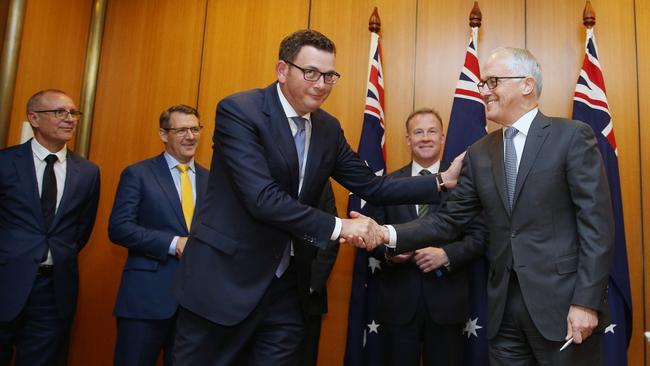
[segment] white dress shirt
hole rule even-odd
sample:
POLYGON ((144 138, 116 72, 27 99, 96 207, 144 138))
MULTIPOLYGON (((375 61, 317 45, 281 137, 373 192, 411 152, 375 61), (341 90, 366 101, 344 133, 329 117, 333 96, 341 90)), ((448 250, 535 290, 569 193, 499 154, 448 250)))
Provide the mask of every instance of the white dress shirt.
MULTIPOLYGON (((295 136, 297 129, 295 122, 290 118, 295 117, 301 117, 306 119, 305 128, 305 146, 303 158, 303 165, 302 169, 299 173, 299 193, 300 193, 302 186, 304 175, 308 160, 308 154, 312 128, 311 124, 310 113, 300 116, 295 111, 283 94, 278 83, 276 86, 280 101, 289 124, 293 136, 295 136)), ((329 240, 335 240, 339 238, 342 226, 341 218, 335 217, 335 227, 329 240)))

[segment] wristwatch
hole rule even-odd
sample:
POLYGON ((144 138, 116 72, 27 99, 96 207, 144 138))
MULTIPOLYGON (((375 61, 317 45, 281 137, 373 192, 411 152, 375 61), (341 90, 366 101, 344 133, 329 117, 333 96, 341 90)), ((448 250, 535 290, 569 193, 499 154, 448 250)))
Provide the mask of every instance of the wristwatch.
POLYGON ((441 173, 435 173, 435 177, 438 187, 441 192, 447 192, 447 187, 445 186, 445 182, 443 181, 441 173))

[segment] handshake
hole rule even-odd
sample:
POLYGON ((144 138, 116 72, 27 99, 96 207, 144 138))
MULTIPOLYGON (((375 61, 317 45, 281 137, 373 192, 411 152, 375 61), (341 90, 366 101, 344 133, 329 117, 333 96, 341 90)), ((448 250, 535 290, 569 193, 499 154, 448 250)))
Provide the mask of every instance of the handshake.
POLYGON ((348 219, 342 219, 342 226, 339 241, 341 243, 346 243, 360 248, 364 248, 369 251, 373 250, 380 245, 389 243, 389 233, 387 228, 378 224, 374 220, 355 211, 351 211, 349 216, 352 218, 348 219))

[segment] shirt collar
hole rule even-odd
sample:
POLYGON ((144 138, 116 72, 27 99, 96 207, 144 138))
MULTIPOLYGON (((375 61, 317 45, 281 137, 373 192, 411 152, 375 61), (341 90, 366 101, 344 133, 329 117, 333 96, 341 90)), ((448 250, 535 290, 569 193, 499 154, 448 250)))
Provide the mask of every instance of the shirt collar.
POLYGON ((440 160, 428 167, 423 167, 415 161, 413 159, 411 166, 411 176, 415 176, 419 175, 421 170, 423 169, 427 169, 428 170, 433 174, 438 172, 440 167, 440 160))
MULTIPOLYGON (((533 120, 538 112, 538 108, 534 108, 520 117, 517 121, 512 124, 512 127, 514 127, 521 133, 525 136, 527 136, 529 130, 533 120)), ((505 127, 503 130, 505 134, 505 127)))
MULTIPOLYGON (((181 164, 179 161, 166 151, 165 150, 164 155, 165 159, 170 170, 176 169, 176 165, 181 164)), ((190 170, 194 172, 195 172, 195 164, 194 159, 192 159, 186 164, 188 165, 190 170)))
POLYGON ((50 152, 49 150, 44 147, 38 142, 36 138, 32 138, 31 143, 31 147, 33 152, 40 161, 44 161, 48 155, 53 154, 57 156, 58 161, 62 163, 65 162, 67 155, 67 144, 62 149, 55 153, 50 152))
POLYGON ((280 87, 280 83, 277 83, 276 86, 279 98, 285 114, 287 118, 297 117, 301 117, 306 119, 310 122, 310 113, 308 113, 302 116, 299 116, 284 95, 280 87))

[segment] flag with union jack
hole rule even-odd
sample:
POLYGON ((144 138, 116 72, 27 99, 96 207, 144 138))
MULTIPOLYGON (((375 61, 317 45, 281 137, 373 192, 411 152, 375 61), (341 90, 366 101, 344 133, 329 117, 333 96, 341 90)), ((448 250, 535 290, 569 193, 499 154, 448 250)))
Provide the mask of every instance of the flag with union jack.
POLYGON ((631 337, 632 327, 632 316, 631 297, 621 194, 617 151, 613 125, 606 95, 605 85, 601 67, 599 63, 595 38, 593 28, 588 28, 586 34, 585 56, 575 89, 572 119, 583 121, 592 127, 597 138, 598 147, 603 158, 610 189, 615 222, 614 258, 609 282, 608 297, 608 302, 610 313, 610 322, 606 326, 603 339, 604 345, 604 364, 610 366, 627 364, 627 349, 631 337))
MULTIPOLYGON (((371 257, 365 249, 357 249, 355 260, 349 309, 348 332, 345 359, 345 365, 351 366, 362 365, 380 365, 379 325, 377 321, 378 287, 378 272, 381 268, 378 260, 371 257)), ((380 38, 377 33, 371 32, 368 80, 363 125, 358 151, 359 157, 364 160, 376 175, 384 175, 386 168, 385 156, 384 113, 384 86, 381 59, 381 51, 380 38)), ((351 193, 348 205, 348 211, 364 212, 366 202, 351 193)))
MULTIPOLYGON (((480 79, 480 69, 477 55, 478 27, 473 27, 466 53, 464 64, 456 87, 442 161, 442 166, 448 166, 455 157, 464 151, 472 144, 486 134, 486 119, 484 103, 477 86, 480 79)), ((487 273, 487 264, 485 258, 479 258, 469 267, 470 277, 469 293, 470 313, 463 332, 466 340, 465 365, 488 365, 486 329, 487 303, 486 287, 487 273)))

